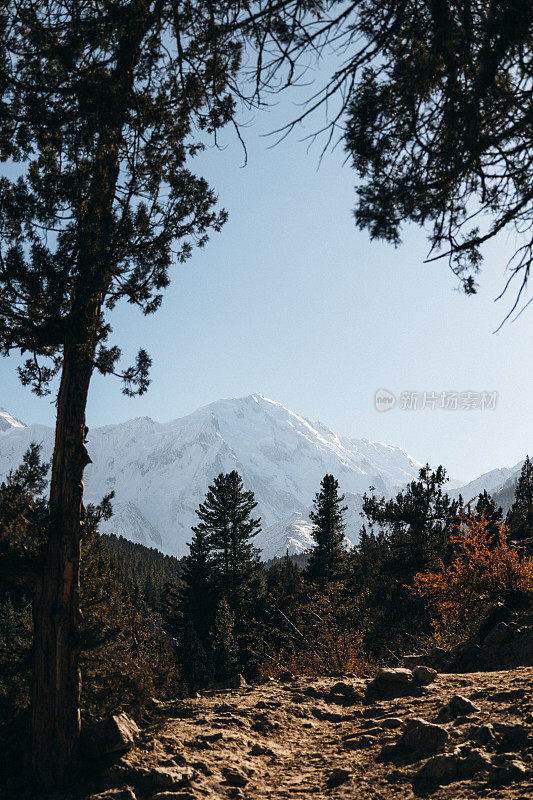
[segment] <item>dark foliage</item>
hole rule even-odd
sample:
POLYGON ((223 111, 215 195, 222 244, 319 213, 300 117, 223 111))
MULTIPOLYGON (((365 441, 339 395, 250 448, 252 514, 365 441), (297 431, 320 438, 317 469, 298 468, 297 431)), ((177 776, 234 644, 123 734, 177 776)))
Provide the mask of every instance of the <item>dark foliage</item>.
POLYGON ((428 229, 433 257, 446 257, 467 294, 475 291, 483 243, 505 230, 517 233, 517 249, 510 263, 510 281, 517 277, 517 305, 523 294, 533 260, 532 224, 533 220, 532 151, 531 145, 533 8, 530 0, 405 2, 401 0, 328 0, 324 2, 285 4, 278 13, 259 22, 263 30, 260 70, 264 83, 285 66, 287 83, 297 82, 309 60, 317 55, 338 56, 339 65, 325 85, 316 89, 303 112, 288 128, 294 127, 323 103, 328 116, 324 128, 328 143, 338 134, 344 138, 346 152, 359 177, 355 215, 357 227, 368 229, 372 237, 399 244, 403 227, 410 222, 428 229))
POLYGON ((528 456, 526 456, 515 490, 514 502, 506 517, 506 525, 508 526, 510 538, 520 540, 533 537, 533 466, 528 456))
POLYGON ((434 472, 427 464, 420 472, 419 480, 412 482, 392 500, 365 495, 363 509, 365 520, 359 544, 350 555, 350 566, 353 591, 360 599, 361 607, 360 611, 366 646, 371 654, 378 658, 395 653, 415 640, 416 636, 429 631, 429 620, 420 601, 413 597, 408 588, 415 574, 438 565, 439 561, 447 561, 451 555, 451 543, 450 536, 461 509, 461 500, 453 501, 442 490, 447 479, 445 470, 439 466, 434 472))
POLYGON ((244 489, 242 480, 236 471, 220 473, 208 489, 204 501, 197 510, 199 521, 193 529, 194 535, 189 545, 189 555, 183 559, 179 586, 169 586, 165 593, 167 628, 177 637, 184 678, 190 686, 200 687, 213 674, 220 680, 226 679, 238 666, 244 670, 250 661, 249 642, 251 625, 262 596, 262 578, 258 552, 253 546, 253 539, 260 530, 260 520, 251 516, 257 505, 252 492, 244 489), (197 679, 202 672, 198 662, 207 664, 200 684, 197 679))
POLYGON ((314 507, 309 516, 313 524, 312 535, 316 543, 309 555, 309 559, 305 571, 305 576, 309 580, 323 586, 340 578, 345 564, 344 532, 345 528, 344 514, 347 510, 347 506, 343 506, 344 496, 338 493, 338 482, 333 475, 326 474, 321 483, 321 490, 315 495, 314 507))
POLYGON ((494 544, 498 544, 501 537, 501 525, 503 521, 503 509, 498 506, 492 496, 485 490, 479 496, 475 506, 475 516, 477 520, 483 517, 487 524, 486 531, 489 538, 494 544))

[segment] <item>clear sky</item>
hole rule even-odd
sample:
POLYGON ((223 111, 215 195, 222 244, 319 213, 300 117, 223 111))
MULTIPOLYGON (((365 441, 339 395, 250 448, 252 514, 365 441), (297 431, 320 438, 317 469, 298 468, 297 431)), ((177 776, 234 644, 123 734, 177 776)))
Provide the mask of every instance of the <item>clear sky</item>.
MULTIPOLYGON (((212 149, 198 158, 196 167, 210 182, 230 216, 225 228, 183 266, 176 266, 160 312, 146 319, 132 308, 123 306, 113 314, 116 341, 130 358, 142 345, 153 357, 152 383, 147 394, 135 400, 122 396, 117 379, 94 377, 87 414, 89 427, 146 415, 166 422, 222 397, 240 397, 257 391, 314 420, 319 419, 339 432, 399 445, 422 461, 444 464, 452 476, 466 480, 496 466, 511 466, 533 449, 531 352, 533 308, 493 335, 511 300, 493 302, 503 284, 505 264, 514 244, 510 236, 487 248, 479 295, 468 298, 456 291, 456 281, 443 262, 423 265, 428 246, 422 230, 410 228, 400 249, 369 241, 367 233, 356 231, 351 214, 356 176, 344 162, 342 150, 327 154, 318 167, 319 148, 308 149, 300 138, 312 129, 298 131, 274 148, 264 135, 297 111, 287 99, 268 111, 257 113, 243 132, 248 148, 248 165, 243 168, 243 151, 229 135, 226 150, 212 149), (374 393, 382 387, 393 392, 498 391, 497 410, 392 410, 382 414, 374 408, 374 393)), ((16 375, 16 358, 0 361, 0 404, 26 422, 53 423, 54 409, 52 398, 39 399, 21 386, 16 375)))

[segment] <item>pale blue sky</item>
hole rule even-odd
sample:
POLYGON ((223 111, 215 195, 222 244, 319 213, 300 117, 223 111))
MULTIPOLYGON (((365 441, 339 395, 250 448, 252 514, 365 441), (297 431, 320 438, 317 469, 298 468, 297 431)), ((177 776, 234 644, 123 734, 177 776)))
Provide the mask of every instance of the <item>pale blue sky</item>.
MULTIPOLYGON (((242 152, 234 141, 223 151, 211 150, 197 160, 230 216, 225 228, 186 264, 175 268, 161 311, 148 319, 126 306, 114 312, 115 340, 130 357, 143 345, 153 357, 152 384, 147 395, 134 400, 123 397, 116 379, 94 377, 88 411, 88 425, 96 426, 146 414, 162 421, 178 417, 218 398, 261 393, 312 419, 320 419, 339 432, 399 445, 421 460, 444 464, 452 476, 467 479, 496 466, 511 466, 531 450, 533 384, 530 367, 533 309, 493 336, 509 304, 492 302, 504 282, 504 267, 514 241, 505 239, 488 248, 478 296, 468 298, 456 291, 456 282, 444 263, 422 264, 428 247, 422 230, 409 229, 399 250, 370 240, 365 232, 356 232, 352 219, 355 175, 343 162, 342 150, 326 156, 318 170, 318 147, 308 153, 297 132, 272 150, 263 135, 293 113, 286 100, 276 108, 258 114, 244 133, 248 148, 249 164, 242 169, 242 152), (374 393, 379 387, 399 391, 498 390, 499 402, 496 411, 375 411, 374 393)), ((52 423, 55 412, 49 398, 39 399, 18 383, 15 358, 0 361, 0 404, 27 422, 52 423)))

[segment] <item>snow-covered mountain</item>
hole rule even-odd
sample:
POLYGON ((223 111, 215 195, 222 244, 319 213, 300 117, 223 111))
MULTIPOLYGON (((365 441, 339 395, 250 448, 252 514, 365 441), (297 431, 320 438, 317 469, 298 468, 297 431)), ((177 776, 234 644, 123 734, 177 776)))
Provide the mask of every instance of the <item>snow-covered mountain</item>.
POLYGON ((461 495, 465 503, 471 502, 475 503, 478 496, 485 490, 493 496, 497 504, 502 506, 505 512, 509 509, 514 500, 514 490, 524 462, 520 461, 514 466, 510 468, 497 468, 486 473, 461 487, 455 489, 451 494, 455 497, 461 495))
POLYGON ((8 431, 12 429, 22 429, 26 427, 24 424, 7 412, 4 408, 0 407, 0 432, 4 432, 8 431))
MULTIPOLYGON (((191 535, 190 528, 196 519, 194 510, 203 499, 208 486, 219 472, 237 469, 258 501, 264 529, 255 542, 263 550, 263 557, 301 552, 310 545, 309 509, 324 473, 331 472, 337 477, 349 505, 347 539, 355 541, 360 525, 361 495, 372 485, 381 493, 389 496, 417 476, 421 464, 399 448, 367 440, 340 436, 320 423, 313 423, 276 402, 256 393, 244 398, 221 400, 204 407, 185 417, 162 424, 146 417, 91 430, 88 439, 88 449, 93 462, 86 470, 86 500, 97 503, 110 490, 115 490, 114 516, 107 526, 108 530, 172 554, 183 555, 191 535)), ((50 458, 53 444, 53 429, 40 425, 24 426, 12 417, 5 415, 13 421, 0 432, 0 480, 11 469, 17 466, 31 441, 42 442, 44 458, 50 458)))

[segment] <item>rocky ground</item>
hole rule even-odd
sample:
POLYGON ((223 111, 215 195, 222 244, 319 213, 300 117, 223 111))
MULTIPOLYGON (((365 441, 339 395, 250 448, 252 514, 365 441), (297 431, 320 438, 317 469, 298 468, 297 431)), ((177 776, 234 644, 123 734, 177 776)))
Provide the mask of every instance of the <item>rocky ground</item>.
POLYGON ((134 742, 126 753, 97 759, 101 774, 81 797, 102 800, 189 800, 239 798, 254 800, 285 798, 394 798, 430 797, 436 800, 486 797, 525 800, 533 797, 533 667, 523 667, 505 671, 440 675, 425 667, 409 669, 382 670, 373 681, 349 677, 321 679, 292 678, 236 688, 206 692, 193 699, 155 704, 139 731, 125 717, 117 719, 126 748, 128 738, 134 742))

